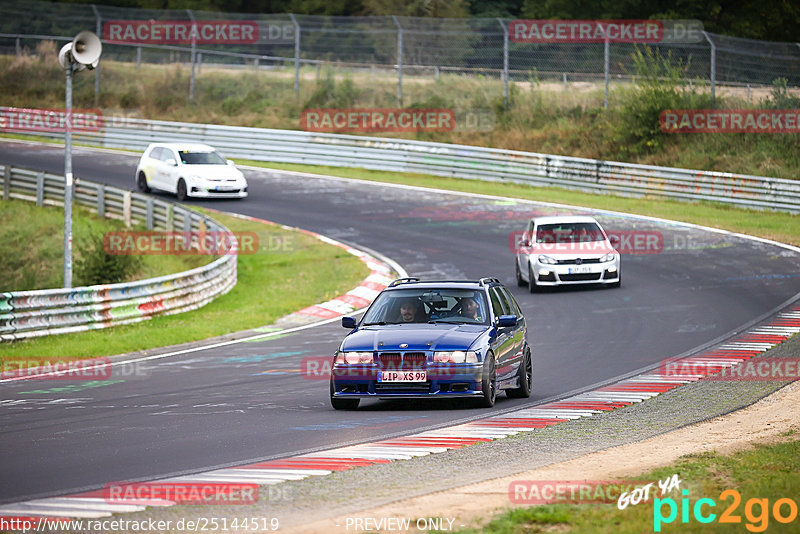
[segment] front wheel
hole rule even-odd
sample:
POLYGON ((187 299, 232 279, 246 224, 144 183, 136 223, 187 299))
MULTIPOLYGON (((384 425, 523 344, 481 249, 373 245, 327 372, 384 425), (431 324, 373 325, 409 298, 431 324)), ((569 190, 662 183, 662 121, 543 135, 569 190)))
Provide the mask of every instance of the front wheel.
POLYGON ((520 287, 524 287, 526 284, 521 275, 521 271, 519 267, 519 260, 515 258, 515 272, 517 285, 520 287))
POLYGON ((181 178, 177 183, 177 187, 176 196, 179 201, 184 201, 187 196, 187 189, 185 181, 181 178))
POLYGON ((519 388, 506 390, 507 397, 512 398, 527 398, 531 396, 532 382, 532 363, 529 349, 524 352, 523 360, 520 364, 518 375, 519 388))
POLYGON ((481 380, 482 396, 478 399, 477 406, 485 408, 490 408, 494 406, 496 399, 497 392, 496 387, 496 368, 493 354, 489 353, 485 356, 482 372, 482 382, 481 380))
POLYGON ((358 408, 360 402, 360 398, 340 398, 334 397, 334 387, 332 379, 330 385, 330 399, 332 407, 336 410, 354 410, 358 408))
POLYGON ((137 186, 139 191, 145 193, 149 193, 150 189, 147 183, 146 176, 144 172, 139 172, 137 179, 137 186))
POLYGON ((537 286, 532 268, 529 264, 528 268, 529 274, 529 283, 528 281, 529 289, 530 293, 536 293, 540 290, 539 286, 537 286))

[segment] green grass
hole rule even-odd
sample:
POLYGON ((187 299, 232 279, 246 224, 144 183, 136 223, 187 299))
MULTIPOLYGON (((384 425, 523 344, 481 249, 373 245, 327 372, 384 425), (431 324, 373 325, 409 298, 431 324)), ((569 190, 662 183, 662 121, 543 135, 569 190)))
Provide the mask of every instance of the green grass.
MULTIPOLYGON (((799 506, 800 470, 800 440, 770 445, 763 445, 728 456, 708 453, 683 457, 673 464, 636 477, 635 480, 662 481, 677 473, 681 481, 680 487, 689 491, 689 520, 682 524, 681 512, 682 496, 677 490, 664 496, 675 500, 678 512, 674 522, 662 524, 661 532, 668 533, 721 532, 762 532, 766 526, 766 532, 798 532, 799 518, 788 524, 780 524, 771 513, 777 499, 790 498, 799 506), (719 523, 720 515, 733 504, 732 497, 720 498, 722 491, 737 490, 742 500, 732 512, 741 518, 741 524, 719 523), (699 498, 710 498, 718 504, 712 509, 705 505, 702 510, 704 514, 713 513, 717 514, 716 520, 706 525, 696 521, 691 512, 699 498), (758 505, 750 504, 750 517, 746 515, 749 499, 769 499, 769 516, 763 516, 758 505)), ((459 534, 514 534, 550 532, 629 534, 653 532, 654 520, 654 501, 652 500, 619 510, 615 504, 552 504, 533 507, 512 509, 496 516, 481 528, 459 530, 459 534)), ((782 515, 789 515, 789 505, 782 505, 782 515)), ((662 505, 663 516, 668 516, 668 505, 662 505)))
POLYGON ((512 183, 502 183, 442 177, 410 173, 395 173, 362 169, 237 160, 239 164, 330 175, 379 182, 393 183, 515 198, 597 208, 681 221, 738 232, 800 246, 800 216, 779 212, 750 210, 709 202, 685 202, 655 198, 631 198, 608 195, 598 195, 555 188, 544 188, 512 183))
MULTIPOLYGON (((0 227, 0 292, 63 287, 63 233, 64 221, 63 208, 48 206, 38 207, 35 203, 12 199, 8 201, 0 201, 0 217, 4 222, 0 227)), ((78 264, 87 252, 91 240, 102 238, 102 232, 126 230, 124 224, 120 221, 101 218, 86 208, 78 206, 73 210, 73 259, 75 263, 73 271, 73 287, 91 284, 78 264)), ((138 266, 124 279, 127 281, 164 275, 191 269, 209 263, 213 258, 198 256, 165 256, 142 256, 138 266)), ((107 283, 107 279, 94 283, 107 283)))
POLYGON ((171 316, 158 317, 137 324, 75 334, 60 335, 2 345, 4 357, 49 358, 57 356, 61 359, 109 355, 187 342, 270 324, 281 317, 310 305, 330 299, 351 289, 368 275, 368 269, 361 261, 341 248, 323 243, 313 237, 277 226, 248 221, 214 212, 209 214, 235 232, 256 232, 259 236, 260 249, 257 254, 238 256, 238 283, 231 291, 198 310, 171 316))

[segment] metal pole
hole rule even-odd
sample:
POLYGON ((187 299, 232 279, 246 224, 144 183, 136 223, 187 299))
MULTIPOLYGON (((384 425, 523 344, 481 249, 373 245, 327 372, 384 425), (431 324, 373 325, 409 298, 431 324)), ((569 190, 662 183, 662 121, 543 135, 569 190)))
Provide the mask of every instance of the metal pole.
POLYGON ((141 65, 141 61, 142 49, 141 47, 137 47, 136 52, 136 57, 137 69, 139 69, 141 65))
POLYGON ((403 30, 396 15, 391 15, 398 29, 397 59, 398 73, 398 82, 397 95, 398 105, 402 107, 402 83, 403 61, 403 30))
POLYGON ((295 56, 294 60, 295 66, 295 74, 294 87, 295 97, 299 98, 299 85, 300 63, 300 34, 301 30, 299 24, 296 19, 295 15, 290 13, 290 16, 295 29, 295 56))
POLYGON ((192 22, 192 30, 191 53, 191 72, 189 94, 189 99, 191 102, 194 98, 195 76, 196 41, 197 28, 196 27, 194 15, 190 9, 186 9, 187 12, 192 22))
MULTIPOLYGON (((94 104, 96 108, 99 102, 100 82, 100 65, 98 61, 98 65, 95 68, 95 76, 94 99, 94 104)), ((91 6, 94 12, 96 19, 96 33, 98 36, 102 36, 102 19, 100 14, 98 10, 93 3, 91 6)))
POLYGON ((22 55, 21 44, 20 38, 18 36, 15 41, 16 49, 16 54, 18 57, 22 55))
POLYGON ((715 106, 715 96, 716 74, 716 46, 709 36, 707 32, 703 31, 703 34, 710 45, 711 49, 710 68, 711 90, 711 107, 714 108, 715 106))
POLYGON ((567 91, 567 74, 565 71, 563 74, 563 87, 564 91, 567 91))
POLYGON ((65 119, 65 183, 64 206, 64 288, 72 288, 72 191, 73 187, 72 164, 72 78, 74 71, 74 65, 70 64, 65 70, 66 78, 65 119))
POLYGON ((504 108, 508 109, 509 85, 509 60, 508 47, 509 39, 507 26, 499 16, 497 19, 503 30, 504 41, 503 50, 503 71, 504 93, 504 108))
POLYGON ((608 109, 609 105, 608 101, 609 93, 609 81, 610 59, 610 42, 608 36, 604 31, 605 36, 604 43, 604 86, 605 84, 604 93, 604 108, 608 109))

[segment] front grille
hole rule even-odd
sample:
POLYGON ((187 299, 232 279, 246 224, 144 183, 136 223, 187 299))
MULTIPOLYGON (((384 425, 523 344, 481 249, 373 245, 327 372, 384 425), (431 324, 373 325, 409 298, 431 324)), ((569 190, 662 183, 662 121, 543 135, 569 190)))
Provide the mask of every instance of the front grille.
POLYGON ((404 353, 396 352, 384 352, 379 354, 379 360, 382 369, 389 370, 414 369, 425 368, 426 354, 423 352, 408 352, 404 353))
MULTIPOLYGON (((557 264, 561 265, 572 264, 578 264, 577 259, 560 259, 562 260, 557 260, 557 264)), ((589 258, 587 259, 582 259, 580 264, 595 264, 600 263, 600 258, 589 258)))
POLYGON ((579 274, 559 274, 559 278, 563 281, 595 281, 600 279, 601 273, 581 273, 579 274))

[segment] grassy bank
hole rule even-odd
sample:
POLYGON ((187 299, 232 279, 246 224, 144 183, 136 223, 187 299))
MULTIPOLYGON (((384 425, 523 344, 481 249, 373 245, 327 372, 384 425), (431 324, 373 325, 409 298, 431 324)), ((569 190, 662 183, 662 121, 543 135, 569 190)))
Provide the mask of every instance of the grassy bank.
POLYGON ((49 358, 69 359, 116 354, 192 341, 270 324, 280 317, 343 293, 354 287, 368 275, 368 269, 361 261, 341 248, 325 244, 313 237, 277 226, 248 221, 214 212, 212 216, 234 232, 256 232, 259 237, 259 248, 257 254, 239 255, 238 260, 238 283, 231 291, 198 310, 186 313, 156 318, 137 324, 75 334, 61 335, 1 345, 4 357, 49 358))
MULTIPOLYGON (((14 199, 0 202, 0 218, 4 221, 0 229, 0 292, 63 287, 63 233, 64 221, 63 208, 50 206, 38 207, 35 203, 14 199)), ((107 257, 102 249, 102 237, 105 232, 126 230, 124 224, 120 221, 101 218, 86 208, 75 206, 73 213, 73 286, 77 286, 128 281, 159 276, 187 270, 204 265, 213 259, 207 256, 117 256, 107 257)))
MULTIPOLYGON (((797 489, 800 485, 800 440, 770 445, 763 445, 728 456, 712 453, 685 456, 672 465, 638 476, 635 480, 662 481, 676 474, 682 482, 680 487, 689 491, 686 523, 682 521, 682 495, 676 490, 662 498, 675 500, 677 516, 671 521, 660 524, 660 532, 797 532, 797 489), (795 519, 784 525, 775 518, 773 507, 778 499, 791 499, 795 504, 795 519), (693 514, 697 501, 702 498, 711 499, 717 504, 713 509, 706 503, 700 510, 705 517, 715 513, 714 520, 706 524, 699 522, 693 514), (727 508, 740 523, 720 522, 723 513, 727 508), (741 498, 741 502, 734 502, 735 495, 720 496, 724 490, 736 490, 741 498), (760 501, 751 504, 750 499, 760 501)), ((550 532, 631 534, 654 531, 654 502, 652 496, 650 501, 619 510, 616 504, 554 504, 511 510, 496 517, 479 530, 471 529, 458 531, 462 533, 508 534, 550 532)), ((780 512, 783 517, 791 517, 791 506, 784 501, 780 512)), ((659 517, 669 517, 669 504, 657 507, 659 517)))
MULTIPOLYGON (((682 79, 682 69, 668 67, 646 54, 635 64, 638 85, 614 84, 608 110, 603 109, 603 87, 596 83, 569 83, 565 91, 561 84, 541 82, 533 71, 527 80, 511 83, 508 108, 503 107, 503 86, 497 79, 442 74, 436 79, 407 76, 404 81, 402 106, 409 107, 489 111, 496 120, 481 131, 393 134, 388 137, 403 137, 585 157, 790 178, 800 176, 800 151, 796 150, 800 134, 665 134, 658 129, 659 111, 671 108, 710 108, 709 89, 682 79)), ((189 69, 178 65, 141 65, 104 60, 98 105, 106 116, 128 117, 288 129, 301 129, 300 114, 305 108, 397 108, 396 78, 388 74, 347 73, 322 70, 319 76, 311 67, 302 71, 299 98, 293 94, 294 72, 283 68, 264 70, 203 67, 197 77, 194 102, 188 102, 189 69)), ((63 107, 64 82, 54 57, 55 45, 44 45, 24 57, 0 56, 1 105, 52 108, 63 107)), ((777 83, 773 89, 759 89, 750 103, 743 90, 718 90, 717 108, 764 107, 787 109, 800 107, 800 96, 777 83)), ((75 107, 94 108, 94 76, 82 73, 75 77, 75 107)))

